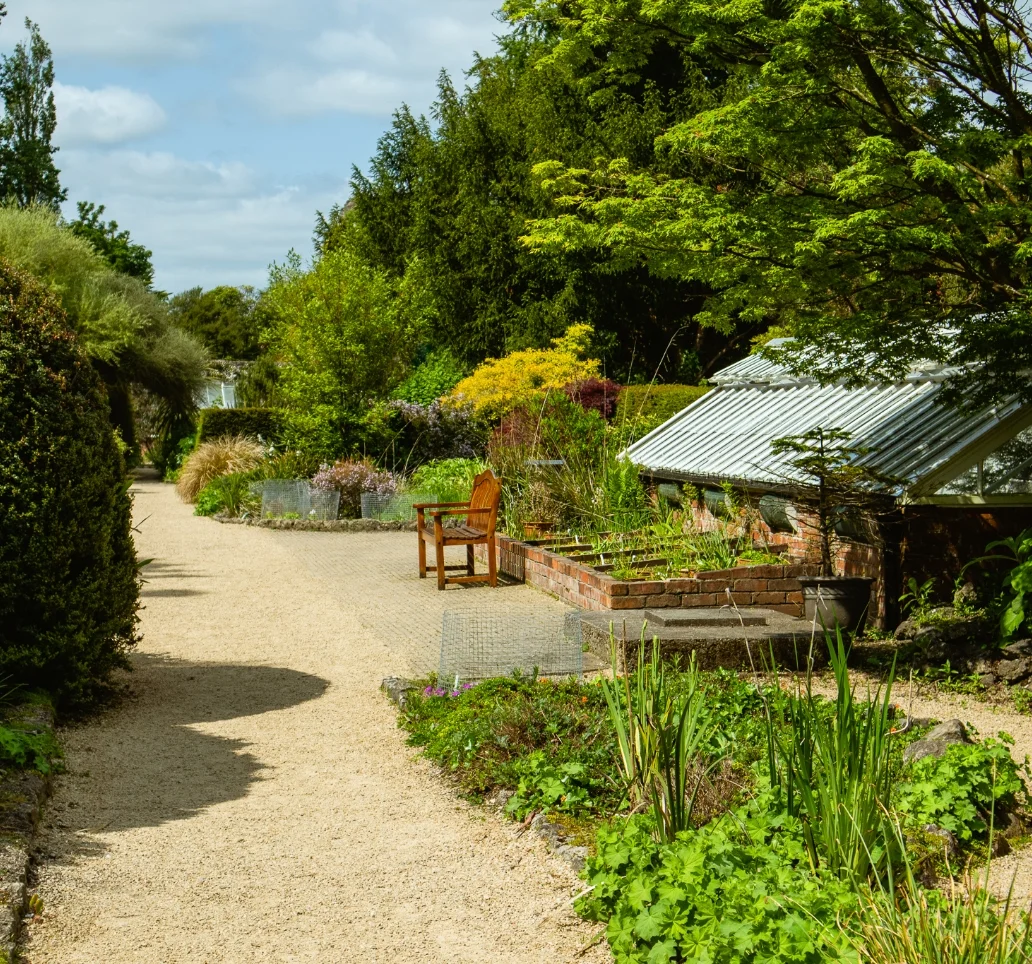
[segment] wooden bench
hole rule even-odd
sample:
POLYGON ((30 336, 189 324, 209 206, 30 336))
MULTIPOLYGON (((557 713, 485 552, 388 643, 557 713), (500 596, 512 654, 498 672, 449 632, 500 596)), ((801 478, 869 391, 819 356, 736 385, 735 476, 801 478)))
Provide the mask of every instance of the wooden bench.
POLYGON ((425 579, 427 574, 426 553, 427 545, 433 543, 436 565, 429 569, 437 573, 438 590, 444 590, 447 584, 476 583, 485 582, 493 587, 497 585, 497 571, 495 529, 501 493, 501 481, 489 468, 475 477, 469 502, 413 505, 417 511, 419 576, 425 579), (445 546, 466 546, 467 558, 465 565, 445 565, 444 556, 445 546), (474 568, 474 545, 487 546, 488 573, 476 575, 474 568), (442 522, 449 517, 465 515, 465 524, 446 526, 442 522), (448 576, 447 572, 454 570, 465 571, 464 575, 448 576))

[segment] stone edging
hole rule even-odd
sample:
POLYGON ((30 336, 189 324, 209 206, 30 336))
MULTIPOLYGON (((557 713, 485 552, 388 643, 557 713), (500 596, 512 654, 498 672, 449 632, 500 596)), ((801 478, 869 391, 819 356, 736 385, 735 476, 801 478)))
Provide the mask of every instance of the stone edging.
MULTIPOLYGON (((548 849, 557 857, 564 861, 578 874, 583 870, 588 853, 587 847, 568 845, 562 829, 550 821, 542 814, 538 813, 532 819, 528 829, 543 841, 548 849)), ((397 677, 389 677, 382 680, 381 689, 401 710, 406 705, 408 692, 412 691, 415 687, 411 681, 397 677)), ((501 813, 514 793, 508 790, 500 790, 484 801, 486 805, 494 807, 501 813)))
MULTIPOLYGON (((24 914, 27 910, 28 898, 27 882, 34 840, 44 806, 51 789, 51 777, 34 771, 12 770, 0 775, 0 961, 13 960, 24 914)), ((33 705, 28 712, 16 714, 17 724, 39 730, 52 730, 54 723, 53 712, 49 706, 33 705)))
POLYGON ((228 517, 216 515, 213 519, 224 524, 235 524, 280 530, 320 531, 331 532, 355 532, 416 531, 417 526, 415 522, 401 521, 384 521, 372 519, 347 519, 327 521, 317 521, 302 519, 261 519, 228 517))

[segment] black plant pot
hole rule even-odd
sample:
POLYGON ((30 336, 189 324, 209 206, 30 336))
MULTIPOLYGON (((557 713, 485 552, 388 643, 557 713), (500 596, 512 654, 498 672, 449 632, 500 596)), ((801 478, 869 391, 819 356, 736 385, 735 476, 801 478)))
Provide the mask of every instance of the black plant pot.
POLYGON ((863 631, 870 605, 872 579, 864 577, 848 577, 830 576, 826 577, 805 577, 800 579, 802 587, 805 618, 812 622, 816 620, 817 627, 833 631, 837 625, 845 633, 859 636, 863 631))

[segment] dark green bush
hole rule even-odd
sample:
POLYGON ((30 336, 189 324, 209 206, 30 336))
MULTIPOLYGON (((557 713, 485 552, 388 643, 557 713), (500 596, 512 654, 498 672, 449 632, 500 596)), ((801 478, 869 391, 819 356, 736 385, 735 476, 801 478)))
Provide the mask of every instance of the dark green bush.
POLYGON ((278 444, 281 439, 284 426, 282 414, 277 409, 259 408, 209 408, 202 410, 198 428, 198 442, 201 443, 225 436, 242 436, 255 439, 259 438, 266 443, 278 444))
POLYGON ((9 675, 13 683, 46 689, 68 704, 92 700, 115 668, 128 666, 127 652, 136 642, 138 586, 130 517, 131 503, 122 458, 110 423, 103 385, 79 347, 57 302, 33 279, 0 260, 0 673, 9 675))
POLYGON ((672 384, 658 385, 629 385, 622 389, 619 399, 616 418, 618 423, 640 423, 647 431, 659 425, 694 402, 709 390, 707 386, 693 386, 672 384))

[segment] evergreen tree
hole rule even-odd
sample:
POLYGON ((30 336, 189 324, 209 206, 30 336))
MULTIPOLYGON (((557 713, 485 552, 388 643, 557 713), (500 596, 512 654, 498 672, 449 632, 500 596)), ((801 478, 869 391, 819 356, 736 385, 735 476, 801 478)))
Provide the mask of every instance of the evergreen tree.
POLYGON ((113 220, 106 223, 101 220, 105 206, 81 201, 77 203, 78 218, 68 224, 73 233, 87 240, 112 268, 121 273, 138 278, 149 288, 153 280, 152 252, 142 245, 132 242, 128 231, 119 231, 117 222, 113 220))
POLYGON ((56 125, 56 111, 53 93, 54 67, 50 48, 43 39, 36 24, 26 18, 30 41, 16 45, 13 55, 5 55, 0 63, 0 95, 4 103, 5 116, 0 123, 0 197, 12 198, 19 206, 42 205, 56 210, 67 197, 67 192, 62 190, 53 157, 58 149, 51 142, 56 125))

